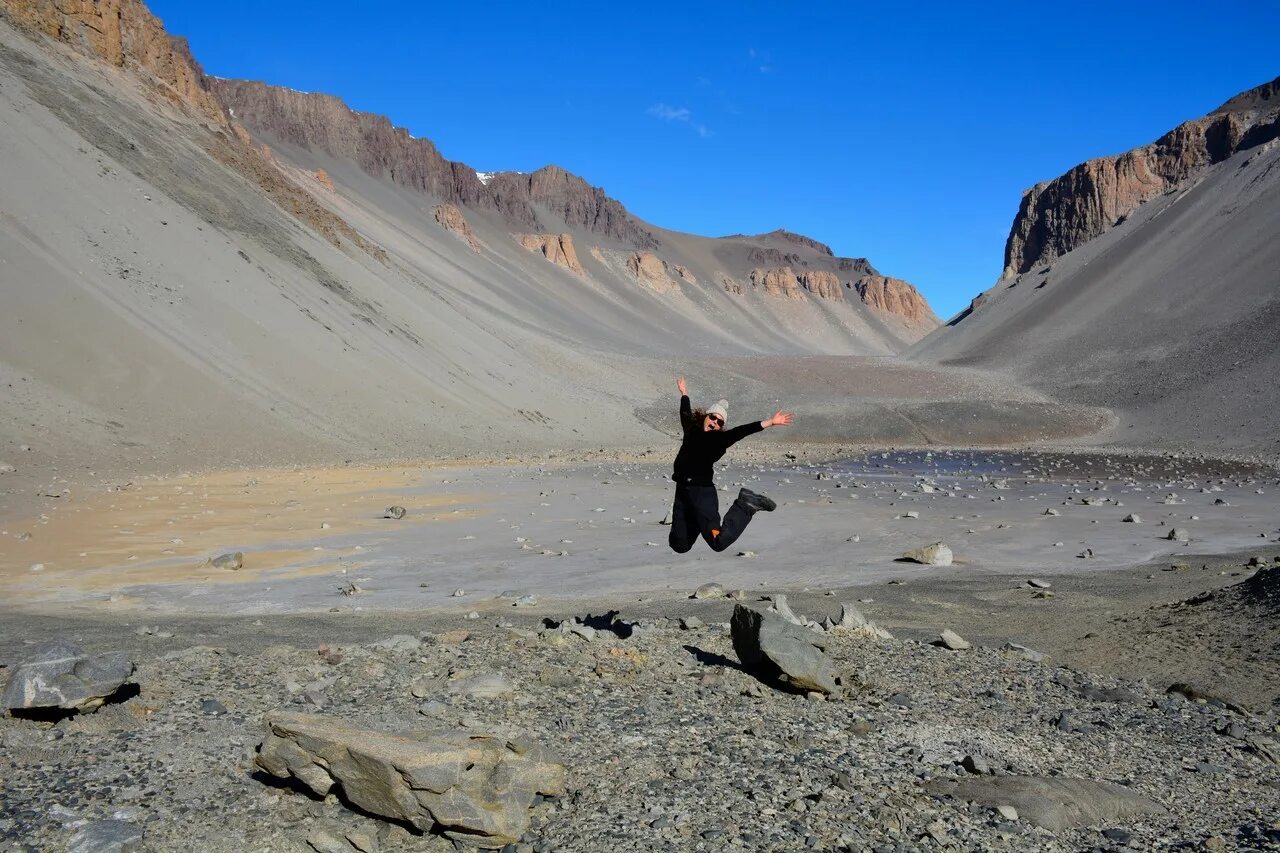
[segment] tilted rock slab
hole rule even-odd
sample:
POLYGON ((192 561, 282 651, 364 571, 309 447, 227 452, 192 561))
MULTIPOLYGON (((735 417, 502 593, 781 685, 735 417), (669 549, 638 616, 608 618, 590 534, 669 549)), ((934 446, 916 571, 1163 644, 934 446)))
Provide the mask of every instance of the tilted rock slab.
POLYGON ((831 662, 824 652, 824 638, 813 631, 790 622, 777 614, 738 603, 731 618, 731 633, 735 651, 746 669, 768 681, 777 681, 797 690, 833 693, 837 688, 831 662))
POLYGON ((1137 792, 1116 784, 1068 777, 1000 776, 933 782, 928 787, 934 792, 993 807, 1008 805, 1015 807, 1021 819, 1039 827, 1056 832, 1073 827, 1090 826, 1119 821, 1135 816, 1163 811, 1159 804, 1137 792))
POLYGON ((7 683, 0 701, 6 711, 44 709, 89 710, 99 706, 128 680, 134 671, 134 665, 125 653, 117 652, 89 655, 78 645, 68 640, 53 640, 38 647, 30 659, 17 667, 7 683))
POLYGON ((369 812, 428 831, 434 827, 455 838, 488 847, 500 847, 517 841, 530 827, 529 810, 537 794, 557 796, 565 793, 565 768, 536 745, 463 732, 419 732, 396 734, 360 728, 330 717, 277 710, 265 717, 269 732, 254 763, 275 778, 295 778, 322 797, 336 787, 352 803, 369 812))

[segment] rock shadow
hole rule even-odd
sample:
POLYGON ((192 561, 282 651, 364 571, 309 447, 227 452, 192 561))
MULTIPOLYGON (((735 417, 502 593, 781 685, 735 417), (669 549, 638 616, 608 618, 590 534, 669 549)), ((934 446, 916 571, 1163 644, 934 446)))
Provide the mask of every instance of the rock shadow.
POLYGON ((717 653, 707 651, 692 645, 683 645, 683 649, 691 654, 701 664, 705 666, 713 666, 740 671, 758 677, 753 673, 748 672, 740 662, 717 653))
POLYGON ((86 710, 53 707, 20 709, 12 709, 8 712, 13 718, 41 722, 56 723, 83 714, 90 714, 107 705, 123 703, 140 695, 141 691, 140 685, 133 683, 126 683, 104 698, 102 705, 86 710))

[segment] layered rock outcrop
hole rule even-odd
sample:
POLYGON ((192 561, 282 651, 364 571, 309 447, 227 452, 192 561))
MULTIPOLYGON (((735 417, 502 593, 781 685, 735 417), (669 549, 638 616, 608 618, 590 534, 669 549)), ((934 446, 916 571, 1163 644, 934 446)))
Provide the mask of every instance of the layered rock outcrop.
POLYGON ((151 83, 171 101, 187 105, 208 120, 224 128, 228 122, 219 102, 207 86, 203 71, 192 55, 186 40, 168 35, 161 23, 140 0, 3 0, 0 4, 0 14, 27 32, 37 32, 61 42, 80 54, 95 58, 118 68, 131 71, 151 83))
POLYGON ((1064 254, 1112 227, 1143 203, 1195 178, 1200 172, 1240 151, 1280 137, 1280 78, 1239 95, 1206 116, 1180 125, 1149 145, 1116 156, 1093 159, 1079 165, 1054 180, 1037 184, 1025 192, 1006 243, 1003 278, 1017 275, 1064 254))
POLYGON ((819 298, 838 301, 843 300, 843 287, 838 277, 834 272, 819 270, 811 270, 801 274, 799 278, 801 285, 809 292, 819 298))
POLYGON ((586 275, 576 253, 571 233, 561 234, 521 234, 515 235, 520 245, 529 250, 540 252, 546 259, 579 275, 586 275))
POLYGON ((478 254, 481 250, 481 246, 460 208, 452 204, 445 203, 436 207, 434 215, 437 223, 464 241, 478 254))
POLYGON ((323 169, 316 169, 312 174, 317 183, 328 193, 336 193, 336 189, 329 174, 323 169))
POLYGON ((667 272, 667 264, 653 252, 633 252, 627 259, 627 267, 633 276, 642 283, 663 293, 670 291, 678 286, 670 277, 667 272))
POLYGON ((351 161, 370 174, 458 205, 497 211, 516 225, 533 232, 565 226, 604 235, 638 247, 653 248, 658 239, 601 189, 560 168, 551 165, 530 173, 503 172, 490 175, 483 182, 471 166, 444 158, 431 141, 413 137, 406 129, 393 126, 386 117, 351 110, 337 97, 315 93, 305 93, 243 80, 212 80, 211 87, 222 103, 253 132, 351 161))
POLYGON ((855 287, 863 303, 878 310, 895 315, 911 324, 924 326, 931 328, 939 325, 939 320, 926 301, 912 285, 901 279, 877 275, 868 275, 856 282, 855 287))
POLYGON ((770 269, 757 268, 752 270, 750 277, 752 286, 763 291, 766 295, 791 299, 801 300, 805 298, 798 279, 790 266, 770 269))

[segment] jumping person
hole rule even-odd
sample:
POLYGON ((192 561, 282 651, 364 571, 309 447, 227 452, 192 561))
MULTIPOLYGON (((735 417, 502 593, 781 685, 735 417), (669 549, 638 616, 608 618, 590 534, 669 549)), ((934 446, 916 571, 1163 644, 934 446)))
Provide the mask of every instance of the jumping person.
POLYGON ((683 440, 674 464, 673 480, 677 482, 668 544, 677 553, 688 553, 700 534, 714 551, 723 551, 736 541, 757 511, 774 511, 775 501, 742 487, 732 506, 722 519, 719 512, 718 493, 713 481, 713 464, 722 458, 729 447, 743 438, 773 426, 790 425, 793 413, 780 410, 770 419, 745 424, 726 430, 727 401, 722 400, 704 410, 692 410, 684 377, 676 379, 681 396, 680 413, 683 430, 683 440))

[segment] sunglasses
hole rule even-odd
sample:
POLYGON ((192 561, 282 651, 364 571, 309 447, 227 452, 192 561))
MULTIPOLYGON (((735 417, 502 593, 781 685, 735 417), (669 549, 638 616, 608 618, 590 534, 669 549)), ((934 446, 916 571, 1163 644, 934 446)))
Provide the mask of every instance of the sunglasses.
POLYGON ((708 415, 707 417, 712 421, 720 426, 724 426, 725 421, 721 418, 715 415, 708 415))

